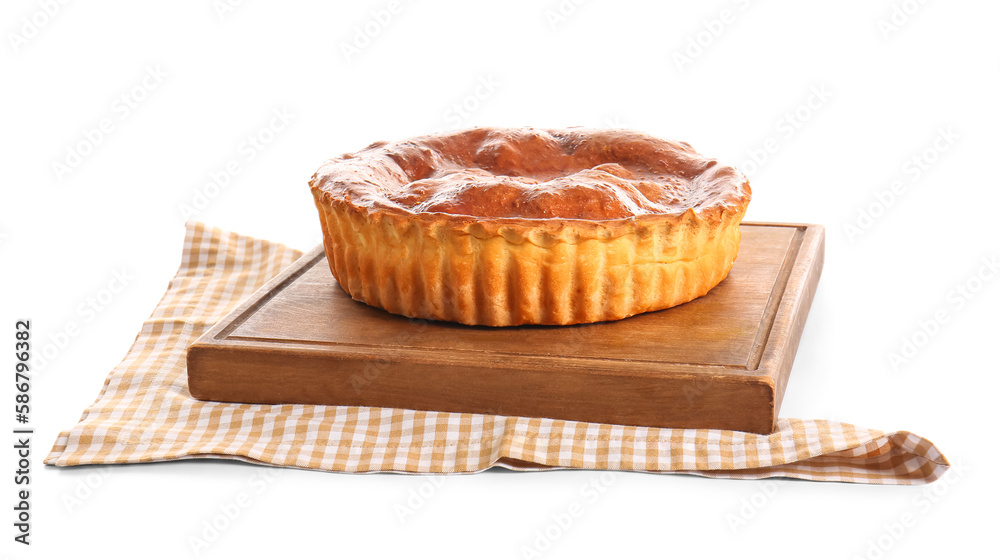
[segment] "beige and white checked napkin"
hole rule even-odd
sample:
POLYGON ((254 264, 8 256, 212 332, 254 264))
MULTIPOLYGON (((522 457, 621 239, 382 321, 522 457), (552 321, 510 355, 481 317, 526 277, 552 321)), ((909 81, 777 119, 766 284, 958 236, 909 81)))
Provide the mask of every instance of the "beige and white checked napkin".
POLYGON ((78 425, 60 435, 44 463, 57 466, 135 463, 211 457, 309 469, 354 472, 466 473, 501 466, 517 470, 576 468, 690 473, 704 476, 738 478, 790 477, 802 479, 887 484, 920 484, 935 481, 950 467, 933 443, 908 432, 883 433, 833 421, 782 419, 772 435, 702 429, 658 429, 530 418, 339 406, 234 404, 198 401, 191 397, 186 386, 185 349, 240 302, 301 255, 281 245, 221 231, 198 224, 188 225, 180 269, 123 361, 111 372, 96 402, 86 409, 78 425))

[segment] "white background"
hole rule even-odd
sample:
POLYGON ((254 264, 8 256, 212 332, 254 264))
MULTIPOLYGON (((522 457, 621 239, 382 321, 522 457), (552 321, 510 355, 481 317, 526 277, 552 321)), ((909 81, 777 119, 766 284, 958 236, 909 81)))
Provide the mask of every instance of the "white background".
MULTIPOLYGON (((30 316, 38 344, 77 322, 82 328, 34 379, 33 546, 13 545, 13 453, 6 439, 2 547, 12 558, 51 558, 89 548, 91 558, 182 557, 194 554, 188 541, 242 491, 253 501, 201 557, 289 557, 310 551, 325 557, 394 556, 521 558, 556 517, 577 501, 585 511, 541 554, 552 559, 625 555, 855 558, 960 557, 991 540, 996 513, 983 504, 996 497, 995 391, 999 279, 979 275, 983 260, 998 258, 997 101, 1000 97, 997 3, 889 1, 808 2, 496 2, 402 2, 394 14, 386 0, 330 4, 251 1, 220 13, 221 2, 82 2, 44 9, 52 1, 12 0, 3 3, 0 244, 3 335, 13 344, 13 320, 30 316), (827 261, 781 411, 784 417, 831 418, 882 430, 911 430, 934 441, 956 466, 948 480, 924 487, 888 487, 792 481, 762 482, 620 473, 593 502, 583 488, 601 479, 595 472, 489 473, 445 478, 332 474, 199 461, 106 468, 57 469, 40 465, 58 432, 74 425, 163 293, 180 260, 185 205, 199 204, 191 219, 308 250, 320 241, 319 226, 306 183, 323 159, 379 141, 474 125, 627 127, 685 141, 748 172, 754 193, 747 220, 819 223, 827 227, 827 261), (83 315, 78 307, 107 286, 122 268, 132 280, 99 312, 83 315), (243 164, 221 192, 198 199, 231 158, 243 164), (262 133, 275 109, 295 115, 282 131, 262 133), (240 145, 257 133, 272 140, 250 160, 240 145), (922 346, 895 368, 889 354, 902 352, 905 338, 922 346), (422 493, 417 513, 400 522, 396 508, 422 493), (85 138, 107 118, 111 130, 88 148, 85 138), (914 527, 890 531, 906 513, 916 516, 914 527), (83 141, 81 163, 64 165, 83 141), (67 507, 67 496, 84 497, 76 507, 67 507), (947 323, 928 324, 939 311, 947 323)), ((9 435, 14 416, 6 403, 3 424, 9 435)), ((11 383, 4 382, 1 402, 12 402, 11 383)))

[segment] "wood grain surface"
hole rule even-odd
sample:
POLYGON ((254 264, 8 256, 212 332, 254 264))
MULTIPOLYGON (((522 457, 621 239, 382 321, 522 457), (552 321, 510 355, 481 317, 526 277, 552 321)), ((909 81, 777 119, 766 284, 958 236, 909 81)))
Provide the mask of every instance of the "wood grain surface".
POLYGON ((473 327, 459 324, 406 319, 352 300, 336 283, 319 246, 258 291, 191 346, 187 355, 190 393, 197 399, 270 404, 290 403, 370 406, 537 417, 656 427, 729 429, 761 433, 772 432, 823 263, 824 228, 814 225, 744 223, 740 254, 730 276, 705 296, 683 305, 614 322, 567 326, 473 327))

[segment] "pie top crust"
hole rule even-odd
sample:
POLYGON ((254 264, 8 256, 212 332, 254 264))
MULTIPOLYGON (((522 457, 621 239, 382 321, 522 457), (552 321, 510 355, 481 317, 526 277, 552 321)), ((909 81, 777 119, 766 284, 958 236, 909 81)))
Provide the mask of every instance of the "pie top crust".
POLYGON ((318 201, 363 213, 370 218, 409 222, 416 220, 465 231, 477 237, 535 232, 573 243, 588 238, 612 238, 644 228, 677 223, 686 218, 716 224, 743 215, 752 194, 747 179, 737 170, 700 155, 687 143, 664 140, 634 131, 574 128, 555 130, 532 129, 477 128, 463 131, 425 136, 393 143, 377 142, 364 149, 326 161, 309 181, 318 201))

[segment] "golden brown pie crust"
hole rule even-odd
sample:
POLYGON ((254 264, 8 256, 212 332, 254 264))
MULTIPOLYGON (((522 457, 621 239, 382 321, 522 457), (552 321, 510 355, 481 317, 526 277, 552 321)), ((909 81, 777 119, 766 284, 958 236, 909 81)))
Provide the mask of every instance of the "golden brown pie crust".
POLYGON ((740 241, 739 225, 751 196, 748 181, 735 169, 699 155, 686 143, 663 140, 633 131, 576 129, 561 130, 478 128, 390 143, 381 142, 324 163, 310 182, 324 233, 324 246, 334 277, 352 298, 407 317, 454 321, 472 325, 569 324, 614 320, 683 303, 705 294, 727 276, 737 255, 740 241))

